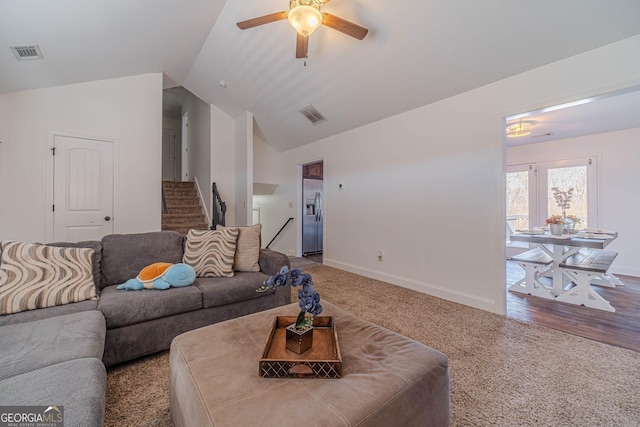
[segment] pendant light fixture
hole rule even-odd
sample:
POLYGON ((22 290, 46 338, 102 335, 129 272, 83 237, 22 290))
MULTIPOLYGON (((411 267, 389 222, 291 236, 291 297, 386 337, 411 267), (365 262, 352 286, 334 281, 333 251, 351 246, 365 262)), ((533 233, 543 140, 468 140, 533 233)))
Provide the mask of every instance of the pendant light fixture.
POLYGON ((520 120, 516 122, 506 125, 506 131, 507 137, 512 138, 521 137, 529 135, 532 133, 532 128, 535 122, 531 121, 524 121, 520 120))

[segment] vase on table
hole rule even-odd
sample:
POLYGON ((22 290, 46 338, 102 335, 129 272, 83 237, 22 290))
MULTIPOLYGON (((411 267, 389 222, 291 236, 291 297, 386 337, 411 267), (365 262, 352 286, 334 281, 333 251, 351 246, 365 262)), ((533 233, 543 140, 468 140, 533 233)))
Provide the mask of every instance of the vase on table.
POLYGON ((564 225, 566 224, 550 224, 549 226, 551 234, 554 235, 562 235, 564 231, 564 225))
POLYGON ((307 326, 301 329, 296 329, 295 324, 286 327, 286 348, 298 354, 301 354, 308 350, 312 347, 313 339, 313 326, 307 326))
POLYGON ((565 211, 562 212, 562 216, 564 223, 564 230, 565 230, 569 233, 573 230, 575 225, 574 221, 567 217, 565 211))

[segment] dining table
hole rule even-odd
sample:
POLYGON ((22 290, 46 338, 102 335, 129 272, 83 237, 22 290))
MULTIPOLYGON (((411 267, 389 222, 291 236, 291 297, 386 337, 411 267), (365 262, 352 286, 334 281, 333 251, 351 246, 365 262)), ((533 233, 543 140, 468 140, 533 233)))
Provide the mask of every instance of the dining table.
MULTIPOLYGON (((568 258, 574 255, 584 248, 597 249, 602 250, 619 237, 617 232, 599 230, 602 232, 553 235, 547 232, 543 234, 520 232, 510 236, 511 241, 524 242, 532 244, 538 247, 550 256, 553 261, 552 268, 545 273, 552 276, 552 288, 551 292, 554 296, 558 296, 564 291, 567 284, 571 283, 572 278, 560 265, 568 258)), ((623 286, 623 282, 612 274, 607 272, 594 279, 591 284, 610 287, 623 286)))

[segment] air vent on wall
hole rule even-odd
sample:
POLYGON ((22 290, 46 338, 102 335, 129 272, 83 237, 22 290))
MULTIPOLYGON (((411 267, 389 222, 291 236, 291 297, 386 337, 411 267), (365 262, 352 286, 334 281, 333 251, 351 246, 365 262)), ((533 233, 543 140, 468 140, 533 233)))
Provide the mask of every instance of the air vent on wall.
POLYGON ((315 106, 311 104, 308 106, 298 111, 301 113, 314 125, 319 124, 328 120, 319 112, 315 106))
POLYGON ((44 58, 38 45, 25 45, 21 46, 9 46, 18 60, 39 59, 44 58))

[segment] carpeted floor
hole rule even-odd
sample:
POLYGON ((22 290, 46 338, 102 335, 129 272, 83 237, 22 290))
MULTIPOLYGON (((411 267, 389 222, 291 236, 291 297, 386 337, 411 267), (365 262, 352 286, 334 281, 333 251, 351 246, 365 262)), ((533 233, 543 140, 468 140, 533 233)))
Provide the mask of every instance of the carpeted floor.
MULTIPOLYGON (((316 288, 322 297, 362 318, 412 338, 445 353, 450 359, 452 426, 640 426, 640 354, 535 325, 524 323, 318 264, 307 262, 301 263, 295 258, 291 261, 312 275, 316 288)), ((168 351, 111 369, 108 374, 105 426, 172 426, 168 405, 168 351)))

